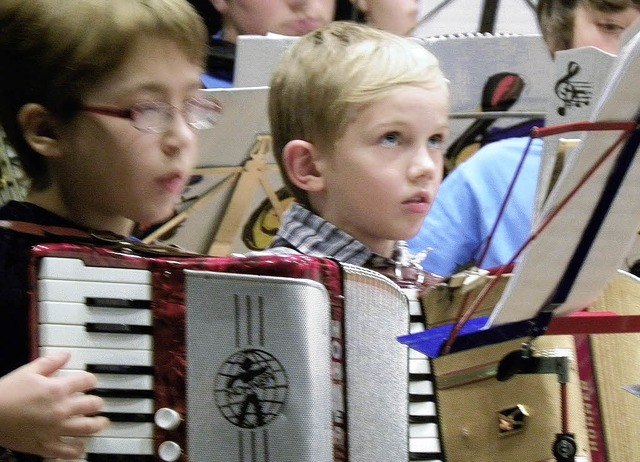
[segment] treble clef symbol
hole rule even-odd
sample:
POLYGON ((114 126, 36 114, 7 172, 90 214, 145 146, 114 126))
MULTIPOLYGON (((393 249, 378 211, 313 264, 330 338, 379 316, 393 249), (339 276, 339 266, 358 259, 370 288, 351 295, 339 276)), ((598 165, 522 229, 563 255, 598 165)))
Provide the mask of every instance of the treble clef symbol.
POLYGON ((569 61, 567 68, 567 73, 565 76, 558 80, 555 86, 555 94, 564 102, 563 106, 558 107, 557 112, 562 116, 564 116, 566 112, 566 108, 570 106, 577 99, 578 91, 575 85, 569 80, 580 72, 580 67, 575 61, 569 61))

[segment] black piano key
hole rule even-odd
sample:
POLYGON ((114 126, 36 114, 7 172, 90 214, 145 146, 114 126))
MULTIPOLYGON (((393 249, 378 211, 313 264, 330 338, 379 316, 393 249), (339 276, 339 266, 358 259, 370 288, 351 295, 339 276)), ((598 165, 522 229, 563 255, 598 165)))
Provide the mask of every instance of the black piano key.
POLYGON ((430 394, 418 394, 410 393, 409 396, 409 402, 419 403, 420 402, 435 402, 435 398, 434 395, 430 394))
POLYGON ((409 380, 412 382, 421 381, 425 381, 434 382, 435 378, 432 373, 411 373, 410 371, 409 376, 409 380))
POLYGON ((409 415, 409 423, 438 423, 438 419, 437 416, 417 415, 409 415))
POLYGON ((85 297, 85 305, 91 307, 121 308, 147 309, 151 308, 151 300, 129 299, 125 299, 101 297, 85 297))
POLYGON ((409 461, 439 461, 444 459, 442 453, 420 452, 409 452, 409 461))
POLYGON ((141 398, 154 399, 154 390, 136 389, 122 389, 100 388, 95 388, 87 393, 105 398, 141 398))
POLYGON ((137 413, 127 413, 107 412, 99 414, 108 418, 113 422, 121 422, 144 423, 150 423, 154 422, 154 418, 153 414, 137 413))
POLYGON ((155 462, 156 458, 152 455, 122 454, 113 454, 91 453, 87 453, 84 459, 88 462, 155 462))
POLYGON ((87 332, 102 333, 127 334, 153 335, 153 326, 138 325, 134 325, 118 323, 86 323, 85 326, 87 332))
POLYGON ((154 370, 153 366, 129 365, 105 364, 87 364, 85 369, 89 372, 94 373, 117 374, 142 375, 154 375, 154 370))

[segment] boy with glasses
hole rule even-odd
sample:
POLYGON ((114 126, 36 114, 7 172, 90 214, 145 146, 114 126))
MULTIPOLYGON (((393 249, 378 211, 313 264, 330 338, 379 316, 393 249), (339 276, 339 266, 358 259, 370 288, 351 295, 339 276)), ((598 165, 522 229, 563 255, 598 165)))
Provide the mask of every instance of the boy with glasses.
MULTIPOLYGON (((0 122, 31 183, 25 202, 12 201, 0 208, 0 300, 0 324, 6 328, 0 342, 0 446, 47 457, 80 459, 84 444, 77 438, 101 430, 107 423, 103 417, 83 417, 100 412, 101 398, 80 394, 96 384, 90 373, 79 377, 49 377, 70 358, 64 356, 41 359, 6 376, 28 361, 28 268, 31 246, 60 238, 54 236, 57 229, 69 234, 104 231, 127 236, 135 223, 157 223, 171 216, 198 157, 197 129, 211 127, 220 113, 220 106, 199 97, 207 44, 206 28, 196 11, 184 0, 2 0, 0 10, 0 122)), ((29 460, 28 456, 15 455, 18 460, 29 460)))

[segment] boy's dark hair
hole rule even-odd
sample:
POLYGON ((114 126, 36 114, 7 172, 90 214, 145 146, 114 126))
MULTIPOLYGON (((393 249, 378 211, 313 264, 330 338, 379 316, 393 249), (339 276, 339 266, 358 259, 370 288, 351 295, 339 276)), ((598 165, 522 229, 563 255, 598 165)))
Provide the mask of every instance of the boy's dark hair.
POLYGON ((640 9, 640 0, 539 0, 536 13, 541 32, 546 43, 552 53, 560 50, 564 50, 572 48, 574 19, 575 11, 578 5, 596 11, 609 13, 622 11, 629 7, 634 7, 640 9))

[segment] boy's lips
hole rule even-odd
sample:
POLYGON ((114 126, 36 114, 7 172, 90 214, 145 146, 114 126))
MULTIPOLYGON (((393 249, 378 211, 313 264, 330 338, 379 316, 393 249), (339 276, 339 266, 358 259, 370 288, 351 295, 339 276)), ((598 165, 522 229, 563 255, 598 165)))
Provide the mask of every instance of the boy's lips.
POLYGON ((177 172, 162 176, 156 181, 159 186, 165 191, 171 194, 181 194, 186 186, 187 176, 181 173, 177 172))
POLYGON ((427 213, 431 205, 430 195, 426 193, 419 193, 404 201, 403 203, 411 212, 418 213, 427 213))
POLYGON ((322 24, 319 20, 310 18, 306 18, 293 21, 289 23, 289 27, 292 32, 297 35, 303 35, 309 32, 311 32, 319 28, 322 24))

